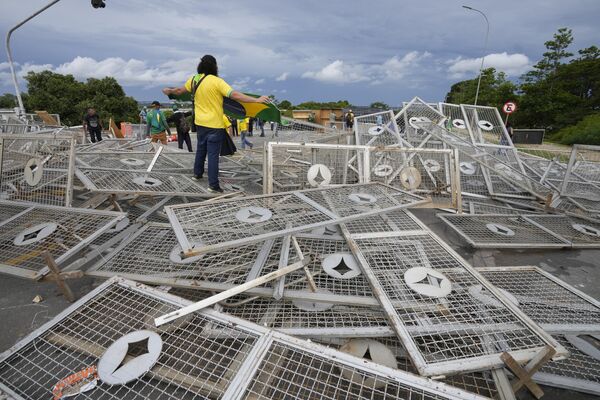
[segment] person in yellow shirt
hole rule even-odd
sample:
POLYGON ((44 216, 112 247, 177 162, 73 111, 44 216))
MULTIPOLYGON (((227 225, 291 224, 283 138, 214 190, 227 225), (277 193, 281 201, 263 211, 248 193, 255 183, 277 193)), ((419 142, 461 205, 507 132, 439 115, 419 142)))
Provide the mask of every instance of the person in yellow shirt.
POLYGON ((234 100, 249 103, 266 103, 270 101, 266 95, 258 98, 254 98, 232 89, 230 85, 218 76, 218 68, 216 59, 211 55, 204 55, 197 67, 197 74, 189 78, 184 86, 176 88, 166 88, 162 90, 165 95, 181 95, 187 91, 193 93, 194 105, 194 121, 198 138, 194 170, 194 179, 199 179, 203 177, 205 161, 208 157, 208 177, 209 191, 219 193, 223 192, 219 184, 218 174, 219 168, 219 159, 225 128, 223 105, 223 98, 228 97, 234 100))
POLYGON ((226 132, 231 136, 233 136, 232 131, 232 123, 231 123, 229 118, 224 114, 223 116, 223 120, 225 127, 226 132))
POLYGON ((237 120, 238 128, 238 132, 240 132, 241 143, 241 147, 243 150, 247 146, 248 146, 252 149, 253 148, 253 144, 247 139, 247 137, 249 133, 249 129, 250 119, 247 118, 243 119, 237 120))

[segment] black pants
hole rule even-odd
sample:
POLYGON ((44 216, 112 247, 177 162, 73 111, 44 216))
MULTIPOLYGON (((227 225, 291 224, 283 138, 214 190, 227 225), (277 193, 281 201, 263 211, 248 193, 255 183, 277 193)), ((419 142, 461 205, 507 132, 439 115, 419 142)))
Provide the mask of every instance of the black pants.
POLYGON ((231 125, 232 129, 233 136, 238 136, 238 133, 237 124, 234 120, 234 123, 231 125))
POLYGON ((190 134, 189 132, 177 132, 178 143, 178 147, 179 149, 183 149, 183 143, 185 142, 187 146, 189 152, 193 152, 190 134))
POLYGON ((102 141, 102 137, 101 134, 102 132, 100 127, 92 128, 93 127, 88 127, 88 132, 90 136, 91 142, 94 143, 97 141, 102 141))

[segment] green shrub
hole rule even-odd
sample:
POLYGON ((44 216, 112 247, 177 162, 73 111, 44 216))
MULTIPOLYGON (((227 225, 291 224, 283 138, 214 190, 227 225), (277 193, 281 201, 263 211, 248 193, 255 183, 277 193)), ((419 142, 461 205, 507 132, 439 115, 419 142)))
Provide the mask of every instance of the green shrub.
POLYGON ((588 115, 576 124, 562 129, 551 136, 551 140, 559 143, 568 145, 577 144, 583 144, 600 145, 600 113, 593 113, 595 114, 588 115))

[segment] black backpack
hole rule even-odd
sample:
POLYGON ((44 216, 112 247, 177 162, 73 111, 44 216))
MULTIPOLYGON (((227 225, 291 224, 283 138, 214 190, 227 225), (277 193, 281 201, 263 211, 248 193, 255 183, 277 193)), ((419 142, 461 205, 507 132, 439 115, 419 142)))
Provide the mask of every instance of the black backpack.
MULTIPOLYGON (((183 132, 186 133, 190 131, 190 127, 188 123, 187 118, 185 115, 185 113, 182 113, 181 120, 179 125, 179 129, 183 132)), ((193 110, 192 112, 192 119, 193 117, 193 110)))

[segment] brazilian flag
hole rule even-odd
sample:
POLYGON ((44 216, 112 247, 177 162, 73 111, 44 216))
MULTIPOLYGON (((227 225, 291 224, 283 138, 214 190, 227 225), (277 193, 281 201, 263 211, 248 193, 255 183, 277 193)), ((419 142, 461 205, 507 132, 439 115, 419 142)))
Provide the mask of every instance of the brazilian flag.
MULTIPOLYGON (((279 109, 272 103, 253 103, 239 102, 230 98, 224 98, 223 105, 225 114, 233 118, 240 119, 247 118, 245 117, 259 118, 264 121, 281 123, 281 114, 279 109)), ((191 102, 191 93, 187 92, 181 95, 169 95, 169 99, 174 100, 191 102)), ((247 93, 243 93, 249 96, 256 98, 260 97, 259 95, 247 93)))

